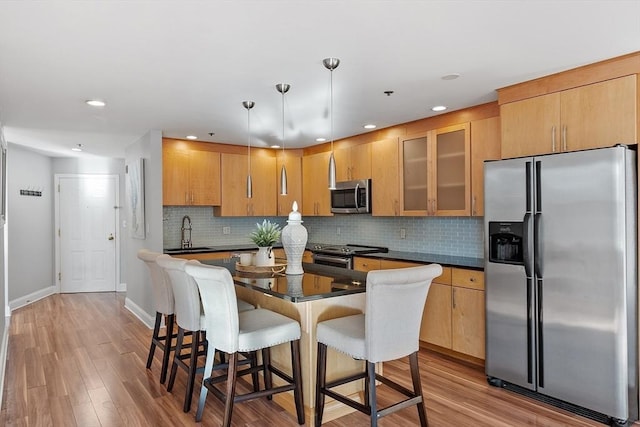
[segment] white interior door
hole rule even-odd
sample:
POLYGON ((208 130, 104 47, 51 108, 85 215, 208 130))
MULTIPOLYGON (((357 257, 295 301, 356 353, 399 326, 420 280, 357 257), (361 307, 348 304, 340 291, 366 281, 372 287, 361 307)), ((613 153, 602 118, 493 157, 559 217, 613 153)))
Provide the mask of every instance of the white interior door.
POLYGON ((59 239, 60 293, 116 291, 117 213, 118 200, 117 195, 118 186, 117 175, 77 175, 59 177, 58 209, 59 239))

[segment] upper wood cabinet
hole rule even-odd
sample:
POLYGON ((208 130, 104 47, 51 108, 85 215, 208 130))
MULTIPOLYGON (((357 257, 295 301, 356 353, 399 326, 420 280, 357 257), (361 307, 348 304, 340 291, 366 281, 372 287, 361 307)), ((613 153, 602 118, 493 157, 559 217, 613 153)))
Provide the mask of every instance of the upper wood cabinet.
POLYGON ((276 158, 270 155, 251 155, 251 172, 253 188, 252 198, 246 198, 246 180, 248 172, 248 155, 223 153, 221 154, 222 167, 221 181, 222 185, 222 197, 221 206, 218 212, 220 216, 276 216, 276 158))
POLYGON ((428 189, 430 184, 431 177, 429 175, 431 156, 430 144, 429 143, 430 137, 426 134, 413 135, 408 136, 400 142, 399 151, 401 188, 400 189, 400 202, 402 215, 411 215, 422 216, 426 215, 430 210, 428 189))
POLYGON ((460 125, 451 126, 433 131, 434 136, 432 169, 433 177, 430 181, 435 187, 431 197, 433 206, 432 215, 445 216, 468 216, 470 212, 470 193, 471 189, 470 182, 470 126, 468 122, 460 125))
POLYGON ((397 137, 378 141, 371 144, 371 152, 372 204, 372 216, 396 216, 400 215, 400 207, 399 148, 397 137))
POLYGON ((163 146, 163 205, 172 206, 182 206, 186 205, 201 206, 211 206, 220 205, 221 201, 220 170, 220 153, 197 149, 195 144, 188 144, 181 141, 164 141, 163 146))
POLYGON ((337 181, 345 181, 371 178, 372 158, 371 154, 372 150, 371 142, 335 150, 334 155, 336 163, 336 177, 337 181))
POLYGON ((303 205, 302 186, 302 157, 286 152, 285 153, 279 152, 277 155, 276 171, 277 189, 277 216, 287 216, 291 211, 293 202, 296 201, 299 207, 298 209, 301 210, 303 205), (283 164, 285 166, 287 175, 287 195, 281 195, 280 176, 283 164))
POLYGON ((508 158, 612 146, 618 143, 631 144, 637 143, 637 78, 635 74, 601 82, 500 105, 502 158, 508 158))
POLYGON ((484 216, 484 160, 496 160, 501 158, 500 129, 500 117, 492 117, 485 119, 472 121, 470 125, 471 137, 471 216, 484 216))
POLYGON ((430 131, 422 135, 410 136, 400 142, 401 175, 401 207, 403 215, 465 216, 470 214, 470 141, 469 122, 430 131))
POLYGON ((331 216, 330 205, 330 193, 328 189, 328 168, 330 152, 322 152, 312 155, 304 156, 302 160, 302 166, 303 186, 305 195, 302 201, 302 214, 306 216, 331 216))

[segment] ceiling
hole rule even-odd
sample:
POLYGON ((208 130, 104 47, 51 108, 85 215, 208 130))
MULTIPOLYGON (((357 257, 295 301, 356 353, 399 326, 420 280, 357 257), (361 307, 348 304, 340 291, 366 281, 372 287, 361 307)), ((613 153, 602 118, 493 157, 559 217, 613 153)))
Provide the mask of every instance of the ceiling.
POLYGON ((523 81, 640 50, 640 1, 521 0, 373 1, 287 0, 277 1, 149 1, 32 2, 0 1, 0 116, 6 140, 54 156, 89 156, 124 157, 124 148, 151 129, 161 130, 165 137, 198 136, 199 140, 236 144, 248 144, 248 118, 242 100, 256 101, 251 113, 251 144, 261 146, 283 143, 282 96, 274 88, 278 82, 292 85, 285 97, 285 148, 315 145, 317 137, 331 138, 329 107, 331 73, 322 65, 323 58, 336 57, 342 61, 333 74, 334 139, 366 132, 362 125, 374 122, 379 128, 440 114, 431 111, 431 106, 444 105, 451 111, 496 100, 496 89, 523 81), (96 98, 108 103, 102 108, 89 107, 84 101, 96 98), (69 149, 81 143, 85 152, 77 154, 69 149), (441 78, 454 72, 461 76, 453 81, 441 78))

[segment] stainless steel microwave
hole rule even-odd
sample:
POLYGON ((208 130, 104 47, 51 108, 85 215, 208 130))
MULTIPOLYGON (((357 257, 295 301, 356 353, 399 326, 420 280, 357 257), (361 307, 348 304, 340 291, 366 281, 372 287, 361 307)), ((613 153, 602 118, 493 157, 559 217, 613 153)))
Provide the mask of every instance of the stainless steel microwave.
POLYGON ((336 183, 336 189, 331 190, 331 212, 342 214, 371 213, 371 179, 346 181, 336 183))

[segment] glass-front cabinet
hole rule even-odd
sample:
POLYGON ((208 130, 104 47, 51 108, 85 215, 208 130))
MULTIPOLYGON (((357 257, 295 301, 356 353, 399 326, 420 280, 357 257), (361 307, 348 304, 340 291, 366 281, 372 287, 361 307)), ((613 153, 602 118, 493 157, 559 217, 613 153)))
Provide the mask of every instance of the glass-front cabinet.
POLYGON ((433 197, 434 202, 433 215, 452 216, 470 216, 470 140, 469 123, 462 124, 435 130, 434 158, 435 178, 432 182, 435 186, 433 197))
POLYGON ((470 216, 470 144, 469 123, 461 124, 433 130, 423 134, 409 136, 402 140, 400 146, 402 166, 402 202, 402 215, 428 216, 470 216))

